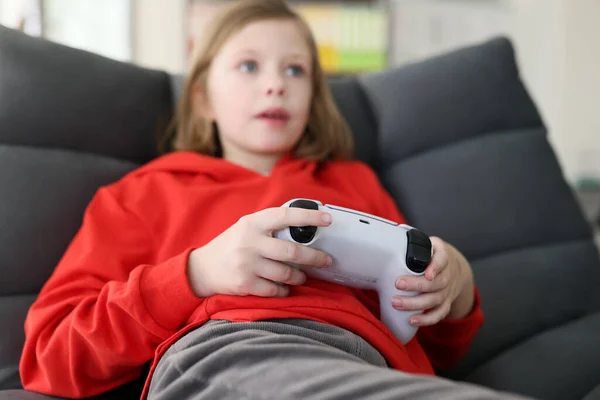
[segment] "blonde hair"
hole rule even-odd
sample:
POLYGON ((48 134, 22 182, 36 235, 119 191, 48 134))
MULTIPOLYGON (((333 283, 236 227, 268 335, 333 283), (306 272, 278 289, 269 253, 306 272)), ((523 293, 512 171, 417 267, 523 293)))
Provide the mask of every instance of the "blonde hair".
POLYGON ((312 55, 312 82, 313 96, 306 128, 293 151, 294 156, 317 161, 324 161, 334 159, 348 159, 352 156, 354 149, 353 139, 349 126, 336 105, 324 73, 320 65, 316 43, 309 27, 302 17, 293 10, 283 0, 238 0, 211 22, 203 36, 203 40, 196 53, 187 76, 182 97, 180 100, 166 140, 172 140, 172 149, 178 151, 193 151, 212 156, 223 156, 216 124, 212 121, 195 114, 193 110, 193 94, 195 85, 199 85, 206 90, 208 72, 212 61, 229 38, 247 25, 261 20, 280 19, 295 21, 304 35, 312 55))

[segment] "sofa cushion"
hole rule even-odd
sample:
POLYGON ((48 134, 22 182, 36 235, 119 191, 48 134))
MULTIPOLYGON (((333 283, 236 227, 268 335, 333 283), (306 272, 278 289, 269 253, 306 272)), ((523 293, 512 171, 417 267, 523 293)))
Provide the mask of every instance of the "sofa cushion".
POLYGON ((600 384, 598 384, 595 388, 590 391, 582 400, 600 400, 600 384))
POLYGON ((51 42, 31 37, 0 25, 0 122, 0 143, 27 146, 68 149, 105 155, 141 163, 156 156, 156 144, 172 113, 172 100, 169 78, 165 72, 150 70, 51 42))
POLYGON ((590 228, 583 216, 570 188, 562 178, 560 168, 541 127, 536 128, 493 131, 471 138, 461 140, 389 163, 383 177, 409 220, 422 228, 452 241, 471 260, 518 248, 590 238, 590 228))
POLYGON ((2 321, 2 328, 0 328, 0 391, 8 389, 17 389, 22 387, 20 379, 18 367, 22 349, 24 342, 23 327, 23 323, 28 310, 35 298, 35 294, 30 295, 12 296, 0 296, 0 321, 2 321))
MULTIPOLYGON (((440 236, 460 249, 472 263, 486 321, 470 352, 455 370, 442 372, 447 376, 459 379, 471 376, 474 382, 486 383, 494 380, 484 372, 469 375, 491 358, 543 332, 600 309, 600 259, 592 239, 591 230, 547 140, 545 128, 519 77, 511 45, 506 39, 496 39, 488 42, 445 54, 408 67, 360 77, 360 82, 377 114, 380 140, 378 144, 383 163, 379 172, 385 185, 394 197, 410 223, 432 235, 440 236)), ((543 372, 547 367, 542 359, 526 361, 543 372)), ((511 382, 498 382, 502 389, 511 390, 511 382)), ((588 349, 600 360, 600 347, 588 349)), ((517 351, 511 361, 521 362, 517 351)), ((521 354, 524 363, 530 354, 525 352, 521 354)), ((581 325, 580 329, 592 329, 592 325, 581 325)))
POLYGON ((91 154, 55 149, 0 145, 0 185, 3 195, 0 200, 0 263, 2 270, 0 277, 0 328, 0 390, 20 387, 18 364, 24 340, 23 324, 27 310, 38 292, 51 273, 80 225, 83 211, 98 187, 112 182, 135 167, 133 163, 91 154))
POLYGON ((0 263, 2 270, 0 277, 0 296, 37 293, 50 275, 80 225, 84 210, 99 186, 109 184, 137 166, 133 163, 91 154, 55 149, 47 149, 0 145, 0 189, 4 195, 0 199, 0 220, 3 227, 0 231, 0 263))
POLYGON ((466 377, 467 381, 476 382, 492 388, 511 391, 544 400, 582 399, 587 396, 591 397, 594 390, 599 383, 600 359, 597 352, 600 328, 600 311, 536 335, 489 360, 466 377))
POLYGON ((477 282, 482 291, 481 296, 490 316, 482 328, 483 334, 477 338, 473 346, 475 350, 471 360, 481 362, 491 358, 514 344, 515 339, 525 340, 541 331, 570 321, 598 309, 598 295, 592 293, 597 292, 598 283, 597 279, 581 279, 589 274, 590 265, 589 260, 596 258, 597 250, 589 240, 583 239, 535 246, 530 246, 496 254, 472 261, 473 267, 477 272, 477 282))
POLYGON ((404 159, 441 146, 488 133, 543 126, 540 116, 519 78, 510 41, 504 38, 498 38, 487 42, 434 57, 396 69, 362 76, 361 81, 373 106, 380 127, 378 144, 384 164, 404 159))
POLYGON ((328 81, 336 104, 342 114, 348 123, 353 134, 355 150, 355 158, 374 166, 379 164, 380 156, 377 144, 377 139, 378 129, 374 114, 370 104, 365 94, 356 78, 352 77, 347 77, 343 78, 333 78, 328 81))

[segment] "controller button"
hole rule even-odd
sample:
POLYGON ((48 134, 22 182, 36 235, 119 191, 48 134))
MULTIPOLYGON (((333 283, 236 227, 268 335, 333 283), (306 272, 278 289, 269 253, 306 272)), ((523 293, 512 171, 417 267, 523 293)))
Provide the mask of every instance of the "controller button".
POLYGON ((290 227, 290 233, 292 237, 296 242, 301 243, 309 243, 313 239, 318 227, 313 226, 304 226, 302 227, 290 227))
POLYGON ((412 229, 407 232, 408 240, 409 243, 431 248, 431 242, 428 236, 424 233, 416 229, 412 229))
POLYGON ((309 200, 300 199, 292 202, 289 207, 300 208, 316 210, 320 209, 319 208, 319 204, 313 201, 309 200))
MULTIPOLYGON (((314 237, 317 230, 317 226, 304 226, 300 227, 290 227, 290 233, 292 237, 296 242, 305 244, 310 242, 314 237)), ((313 201, 309 200, 300 199, 293 201, 290 205, 290 207, 317 210, 319 209, 319 204, 313 201)))
POLYGON ((419 245, 409 244, 407 251, 406 262, 408 268, 412 271, 416 273, 422 273, 426 269, 429 264, 431 260, 431 250, 419 245))
POLYGON ((431 261, 432 244, 428 236, 419 230, 412 229, 407 232, 408 239, 406 261, 407 267, 412 271, 416 273, 423 273, 431 261))

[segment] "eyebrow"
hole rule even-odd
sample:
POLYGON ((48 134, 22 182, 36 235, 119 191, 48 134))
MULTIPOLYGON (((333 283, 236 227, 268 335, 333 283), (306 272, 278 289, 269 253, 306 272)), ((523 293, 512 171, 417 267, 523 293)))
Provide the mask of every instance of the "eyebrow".
POLYGON ((307 59, 309 60, 311 58, 309 54, 301 53, 294 53, 289 56, 289 58, 298 59, 307 59))
POLYGON ((256 51, 248 49, 246 49, 238 51, 232 54, 235 56, 239 56, 248 54, 252 55, 256 55, 257 53, 256 51))
MULTIPOLYGON (((304 53, 293 53, 291 54, 286 54, 284 58, 295 59, 300 59, 305 61, 309 61, 311 57, 310 58, 310 54, 304 53)), ((234 56, 237 57, 245 55, 252 55, 256 56, 260 53, 256 51, 251 49, 244 49, 234 53, 234 56)))

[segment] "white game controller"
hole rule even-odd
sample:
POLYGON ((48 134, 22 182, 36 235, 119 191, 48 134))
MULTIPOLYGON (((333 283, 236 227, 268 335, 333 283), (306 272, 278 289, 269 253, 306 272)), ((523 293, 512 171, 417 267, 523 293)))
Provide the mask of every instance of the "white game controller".
POLYGON ((395 286, 396 279, 402 275, 422 276, 432 257, 432 246, 429 237, 420 231, 408 225, 400 224, 372 215, 350 209, 322 203, 312 199, 292 199, 281 207, 295 207, 326 211, 332 215, 333 223, 327 227, 291 227, 274 232, 273 236, 280 239, 291 241, 323 251, 332 256, 334 264, 326 269, 289 264, 303 270, 308 276, 361 289, 371 289, 378 292, 380 300, 380 314, 381 320, 398 340, 405 344, 413 338, 418 328, 409 324, 409 318, 421 311, 401 311, 392 307, 392 297, 396 295, 413 296, 419 293, 398 290, 395 286))

